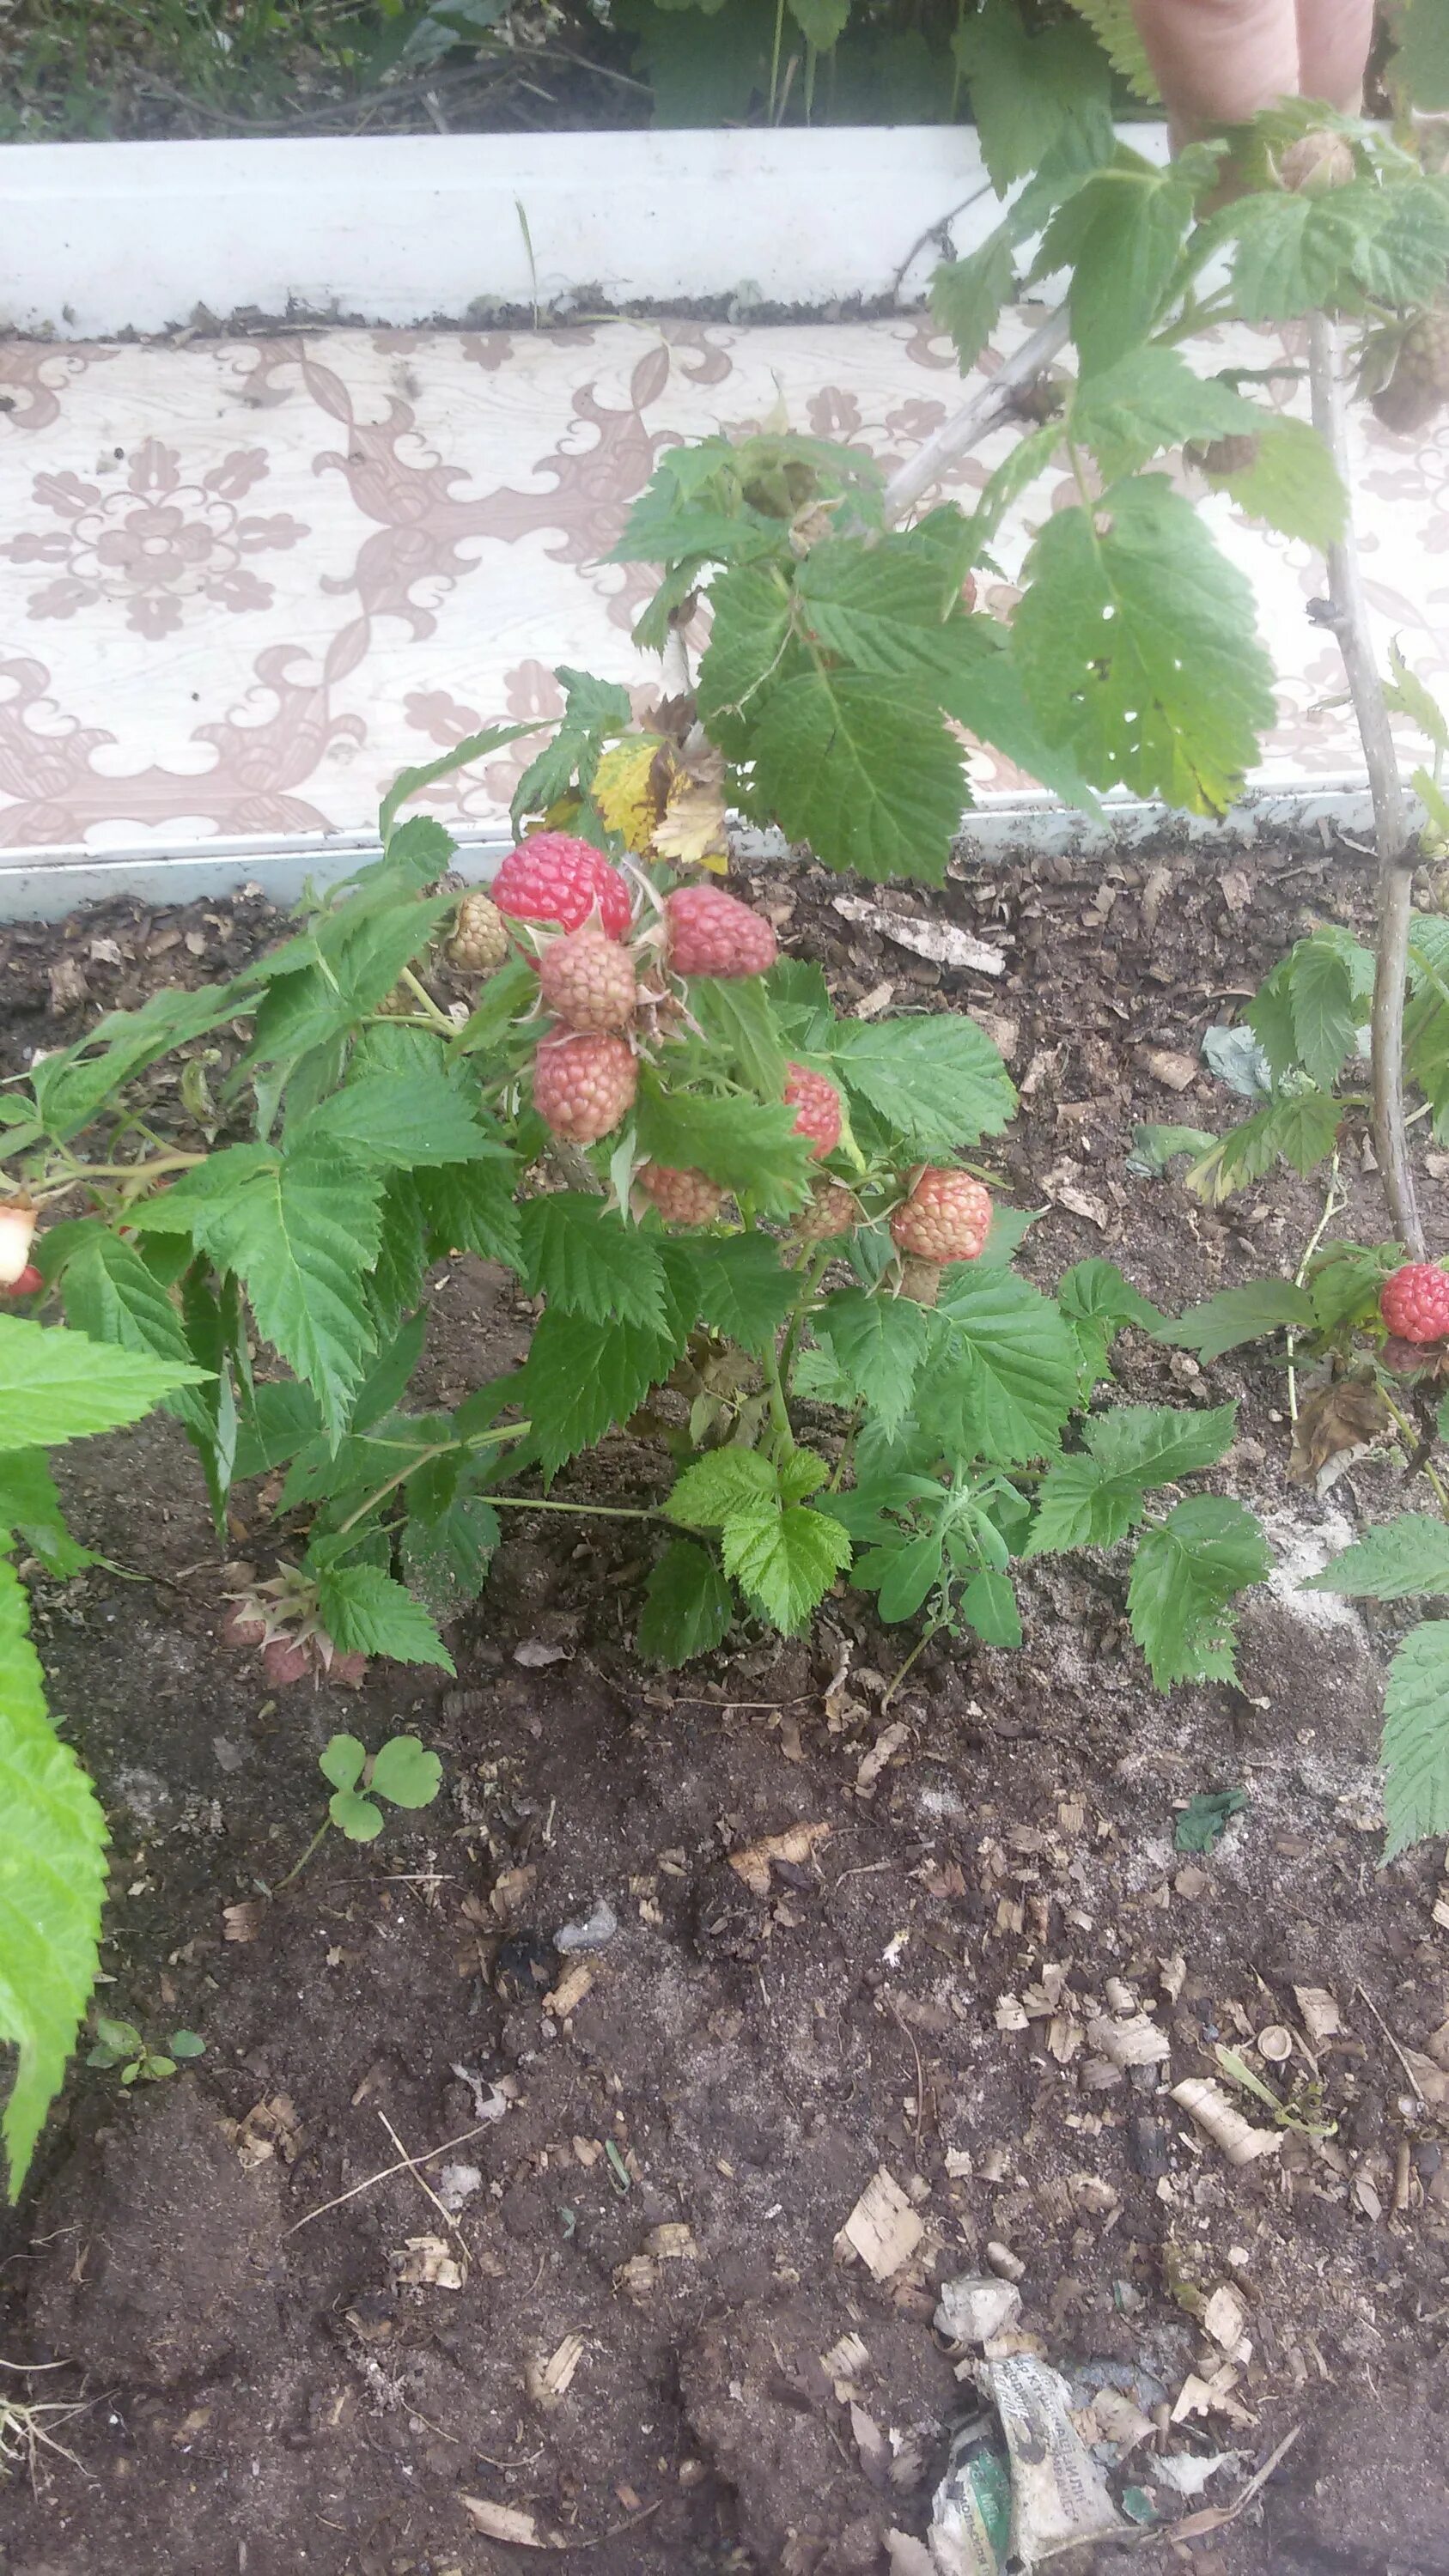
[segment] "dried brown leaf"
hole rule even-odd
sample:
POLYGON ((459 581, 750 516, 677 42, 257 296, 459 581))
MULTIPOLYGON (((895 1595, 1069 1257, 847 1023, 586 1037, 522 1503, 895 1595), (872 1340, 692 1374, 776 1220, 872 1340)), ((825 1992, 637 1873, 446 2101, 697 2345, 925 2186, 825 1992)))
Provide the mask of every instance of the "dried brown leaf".
POLYGON ((1294 1430, 1287 1473, 1290 1482, 1301 1485, 1315 1483, 1335 1460, 1341 1461, 1337 1473, 1380 1439, 1389 1427, 1391 1416, 1376 1385, 1345 1376, 1317 1390, 1302 1403, 1294 1430))
POLYGON ((810 1859, 818 1843, 829 1837, 833 1829, 828 1821, 793 1826, 778 1834, 762 1838, 741 1850, 729 1855, 730 1866, 757 1897, 768 1897, 770 1890, 770 1864, 778 1860, 797 1867, 810 1859))
POLYGON ((924 2232, 923 2222, 902 2189, 883 2166, 876 2171, 835 2240, 837 2256, 851 2251, 860 2257, 877 2280, 888 2280, 911 2258, 924 2232))

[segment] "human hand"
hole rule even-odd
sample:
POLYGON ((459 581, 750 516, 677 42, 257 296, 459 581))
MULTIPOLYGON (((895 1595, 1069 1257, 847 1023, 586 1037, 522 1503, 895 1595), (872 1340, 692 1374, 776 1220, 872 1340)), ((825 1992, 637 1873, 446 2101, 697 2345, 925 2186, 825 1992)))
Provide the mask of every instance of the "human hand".
POLYGON ((1350 113, 1358 110, 1374 15, 1374 0, 1132 0, 1134 15, 1168 111, 1175 143, 1243 121, 1284 96, 1316 97, 1350 113))

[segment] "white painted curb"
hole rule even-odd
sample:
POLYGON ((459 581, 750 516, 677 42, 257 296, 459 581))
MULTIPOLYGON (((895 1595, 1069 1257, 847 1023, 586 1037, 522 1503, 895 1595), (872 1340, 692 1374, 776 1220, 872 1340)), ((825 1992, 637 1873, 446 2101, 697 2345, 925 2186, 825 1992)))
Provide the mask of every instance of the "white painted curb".
MULTIPOLYGON (((243 313, 400 326, 483 317, 499 308, 539 312, 723 300, 742 319, 758 307, 809 308, 918 299, 948 237, 957 254, 975 245, 1000 217, 971 127, 390 137, 38 144, 0 147, 0 328, 82 339, 187 326, 201 308, 220 325, 243 313)), ((1144 123, 1125 130, 1139 151, 1165 158, 1165 128, 1144 123)))

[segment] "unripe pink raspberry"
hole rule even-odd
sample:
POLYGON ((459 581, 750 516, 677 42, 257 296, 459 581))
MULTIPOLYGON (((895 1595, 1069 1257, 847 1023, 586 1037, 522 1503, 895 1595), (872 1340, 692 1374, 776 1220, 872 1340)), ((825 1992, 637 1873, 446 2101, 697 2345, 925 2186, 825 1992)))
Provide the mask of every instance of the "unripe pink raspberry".
POLYGON ((582 1144, 595 1142, 616 1127, 634 1101, 639 1073, 633 1052, 623 1039, 608 1034, 584 1033, 548 1038, 541 1042, 534 1057, 533 1094, 535 1107, 555 1135, 582 1144))
POLYGON ((30 1264, 30 1252, 38 1221, 38 1209, 27 1200, 19 1197, 0 1206, 0 1287, 16 1288, 30 1264))
POLYGON ((39 1268, 32 1264, 27 1264, 15 1281, 0 1287, 0 1295, 12 1298, 32 1296, 41 1292, 45 1284, 43 1275, 39 1268))
POLYGON ((1382 1286, 1379 1303, 1381 1317, 1392 1337, 1420 1346, 1449 1338, 1449 1274, 1433 1263, 1412 1263, 1400 1268, 1382 1286))
POLYGON ((569 932, 580 928, 596 913, 605 936, 616 940, 625 937, 631 925, 630 895, 625 880, 592 844, 563 832, 542 832, 529 836, 503 860, 492 886, 492 899, 498 911, 518 920, 555 925, 569 932))
POLYGON ((797 1110, 793 1131, 811 1139, 814 1158, 819 1159, 830 1153, 839 1142, 842 1121, 840 1096, 834 1085, 824 1076, 791 1060, 787 1065, 787 1077, 783 1094, 784 1102, 797 1110))
POLYGON ((453 936, 446 949, 450 962, 467 972, 480 975, 491 973, 505 961, 509 948, 509 938, 504 918, 496 905, 487 895, 475 891, 465 895, 459 905, 453 936))
POLYGON ((539 989, 545 1005, 573 1030, 616 1032, 628 1027, 635 1014, 637 994, 634 964, 629 952, 595 927, 587 926, 550 943, 539 960, 539 989))
POLYGON ((854 1229, 860 1219, 860 1208, 852 1193, 842 1185, 823 1179, 814 1186, 810 1202, 792 1219, 792 1231, 799 1241, 820 1242, 830 1240, 854 1229))
POLYGON ((309 1643, 278 1638, 264 1648, 261 1660, 266 1681, 274 1688, 290 1687, 315 1674, 316 1667, 309 1643))
POLYGON ((774 928, 764 917, 713 885, 685 885, 666 897, 667 962, 679 975, 739 978, 765 972, 775 964, 778 951, 774 928))
POLYGON ((906 1198, 891 1214, 888 1227, 895 1244, 906 1255, 940 1264, 975 1260, 984 1248, 991 1225, 992 1203, 988 1190, 970 1174, 955 1167, 927 1167, 918 1173, 906 1198))
POLYGON ((243 1649, 262 1646, 266 1639, 266 1622, 252 1603, 238 1603, 228 1613, 222 1625, 221 1634, 222 1641, 229 1646, 243 1649))
POLYGON ((678 1168, 645 1163, 636 1176, 639 1184, 667 1223, 683 1225, 700 1225, 711 1222, 717 1214, 725 1195, 722 1188, 701 1171, 692 1167, 678 1168))

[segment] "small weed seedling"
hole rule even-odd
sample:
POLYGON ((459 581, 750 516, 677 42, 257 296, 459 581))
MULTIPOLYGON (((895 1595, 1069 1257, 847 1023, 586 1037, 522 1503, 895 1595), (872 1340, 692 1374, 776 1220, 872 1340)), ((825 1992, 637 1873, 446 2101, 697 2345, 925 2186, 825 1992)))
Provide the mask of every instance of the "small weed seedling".
POLYGON ((405 1810, 419 1810, 431 1804, 441 1784, 442 1766, 438 1756, 409 1735, 391 1737, 371 1756, 355 1736, 340 1732, 331 1738, 319 1758, 319 1766, 333 1790, 326 1816, 298 1861, 276 1889, 278 1893, 294 1881, 332 1826, 356 1843, 370 1843, 381 1833, 385 1819, 378 1799, 405 1810))
POLYGON ((103 2069, 118 2069, 122 2086, 165 2080, 177 2072, 177 2062, 197 2058, 205 2052, 205 2042, 197 2033, 181 2028, 169 2035, 164 2052, 153 2049, 134 2024, 97 2015, 95 2019, 96 2043, 88 2053, 86 2064, 103 2069))

